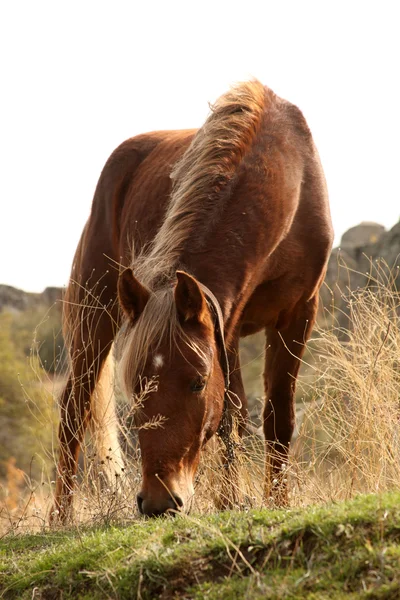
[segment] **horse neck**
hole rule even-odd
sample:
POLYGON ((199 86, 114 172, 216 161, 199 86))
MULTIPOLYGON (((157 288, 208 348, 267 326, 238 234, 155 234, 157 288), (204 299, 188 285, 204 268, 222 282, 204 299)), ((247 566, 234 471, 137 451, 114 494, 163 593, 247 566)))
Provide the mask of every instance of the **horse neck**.
POLYGON ((254 288, 253 282, 255 273, 249 260, 245 260, 237 255, 232 263, 224 241, 216 237, 206 252, 192 253, 187 253, 181 257, 181 267, 191 273, 214 294, 217 299, 221 309, 226 337, 230 337, 234 330, 241 311, 249 298, 254 288))

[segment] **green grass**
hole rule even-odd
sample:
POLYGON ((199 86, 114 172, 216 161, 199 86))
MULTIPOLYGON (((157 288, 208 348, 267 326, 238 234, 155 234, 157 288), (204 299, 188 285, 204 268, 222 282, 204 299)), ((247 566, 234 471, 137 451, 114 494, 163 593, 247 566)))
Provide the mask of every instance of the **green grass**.
POLYGON ((303 510, 228 512, 205 517, 195 516, 135 521, 127 525, 98 528, 51 531, 35 535, 9 536, 0 541, 0 597, 11 598, 69 599, 138 598, 143 600, 157 598, 235 599, 248 598, 305 598, 316 600, 328 598, 355 598, 388 599, 400 598, 400 493, 389 493, 381 496, 361 496, 350 502, 303 510))

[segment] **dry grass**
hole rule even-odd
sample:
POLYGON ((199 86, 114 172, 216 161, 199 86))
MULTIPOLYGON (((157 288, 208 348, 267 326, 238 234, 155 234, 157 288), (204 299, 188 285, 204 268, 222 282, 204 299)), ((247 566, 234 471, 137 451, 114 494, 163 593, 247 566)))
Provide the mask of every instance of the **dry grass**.
POLYGON ((342 303, 349 315, 352 330, 334 327, 328 330, 317 329, 311 344, 315 377, 308 392, 309 399, 292 456, 292 467, 295 480, 294 495, 301 502, 322 502, 349 498, 360 492, 380 492, 400 487, 398 463, 400 458, 400 405, 399 401, 400 387, 400 330, 399 326, 400 296, 394 285, 399 268, 389 270, 386 264, 371 265, 367 287, 346 294, 342 303))
MULTIPOLYGON (((400 407, 399 400, 400 380, 400 331, 399 324, 400 298, 393 285, 398 271, 377 265, 373 277, 369 274, 368 287, 345 295, 344 305, 350 313, 351 330, 344 330, 335 324, 335 311, 330 310, 330 320, 333 325, 328 329, 316 328, 307 357, 309 376, 299 380, 304 399, 297 438, 293 444, 287 472, 289 482, 291 505, 298 506, 350 498, 361 492, 381 492, 399 487, 400 438, 399 431, 400 407)), ((85 441, 84 458, 80 464, 77 487, 74 492, 75 520, 76 525, 111 521, 117 519, 136 519, 136 495, 140 482, 140 454, 132 421, 132 408, 120 401, 119 406, 120 438, 127 458, 124 474, 110 483, 107 472, 112 471, 112 450, 110 456, 111 467, 98 460, 89 435, 85 441)), ((3 499, 0 505, 0 533, 36 530, 47 525, 54 486, 54 472, 45 475, 39 484, 28 482, 10 462, 9 478, 3 487, 3 499)), ((238 509, 263 507, 263 474, 264 468, 263 443, 258 434, 252 434, 238 444, 236 465, 237 473, 236 503, 238 509)), ((196 481, 193 511, 204 513, 213 513, 220 504, 220 496, 224 494, 224 470, 221 466, 221 451, 217 440, 208 444, 204 452, 196 481)))

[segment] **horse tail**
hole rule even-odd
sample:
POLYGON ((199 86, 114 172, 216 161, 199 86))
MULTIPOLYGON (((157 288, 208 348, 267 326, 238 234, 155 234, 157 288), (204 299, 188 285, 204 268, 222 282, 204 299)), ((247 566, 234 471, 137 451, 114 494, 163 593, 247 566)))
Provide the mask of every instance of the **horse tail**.
POLYGON ((124 462, 122 450, 119 443, 119 426, 116 412, 115 393, 115 363, 112 347, 104 364, 98 381, 91 399, 91 416, 90 427, 100 463, 107 478, 111 484, 116 483, 116 478, 120 477, 124 470, 124 462))

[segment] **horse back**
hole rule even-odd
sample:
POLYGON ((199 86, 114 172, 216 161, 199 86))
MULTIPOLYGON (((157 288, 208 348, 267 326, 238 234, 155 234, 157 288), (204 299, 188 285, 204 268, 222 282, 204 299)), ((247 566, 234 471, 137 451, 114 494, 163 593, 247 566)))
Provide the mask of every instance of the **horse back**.
MULTIPOLYGON (((131 237, 136 234, 136 241, 141 240, 143 244, 149 241, 158 226, 164 212, 171 185, 169 174, 175 159, 183 153, 194 134, 194 130, 181 131, 158 131, 136 136, 125 141, 111 154, 102 171, 95 191, 90 214, 81 236, 73 261, 70 284, 67 289, 66 298, 69 302, 77 300, 76 288, 71 289, 71 282, 79 280, 85 284, 95 271, 101 277, 106 271, 113 270, 118 274, 118 266, 126 266, 131 259, 131 237)), ((116 291, 116 276, 114 285, 110 286, 116 291)))

